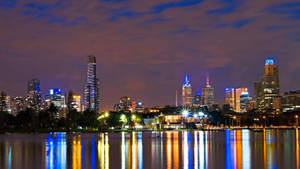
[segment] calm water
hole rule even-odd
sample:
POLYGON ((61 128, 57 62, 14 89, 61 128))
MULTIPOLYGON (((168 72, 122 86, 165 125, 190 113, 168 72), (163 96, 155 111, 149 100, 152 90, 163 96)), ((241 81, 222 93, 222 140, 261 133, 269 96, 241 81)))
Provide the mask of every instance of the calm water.
POLYGON ((247 130, 228 130, 224 131, 167 132, 142 133, 142 132, 119 133, 81 134, 52 133, 46 134, 10 134, 0 135, 0 169, 64 169, 68 168, 81 169, 163 169, 200 169, 204 168, 213 169, 231 168, 240 169, 248 169, 253 168, 257 169, 270 168, 275 168, 290 169, 299 168, 299 137, 298 130, 266 130, 263 132, 254 132, 247 130))

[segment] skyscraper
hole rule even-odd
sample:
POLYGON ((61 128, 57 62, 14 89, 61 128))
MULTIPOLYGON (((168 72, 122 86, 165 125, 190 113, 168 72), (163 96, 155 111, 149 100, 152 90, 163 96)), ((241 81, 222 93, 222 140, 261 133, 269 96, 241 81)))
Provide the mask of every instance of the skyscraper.
POLYGON ((49 108, 51 104, 55 104, 53 105, 58 109, 66 108, 65 99, 64 95, 62 94, 62 90, 59 88, 54 88, 49 90, 49 94, 47 95, 46 96, 45 102, 47 103, 47 108, 49 108))
POLYGON ((247 111, 247 107, 250 102, 252 98, 249 95, 248 88, 226 88, 225 91, 225 103, 230 105, 231 110, 234 110, 235 112, 242 113, 247 111))
POLYGON ((185 75, 183 87, 182 85, 182 105, 184 106, 188 106, 192 105, 193 98, 192 93, 192 87, 190 82, 189 77, 188 75, 185 75))
POLYGON ((235 89, 233 88, 226 88, 225 91, 225 104, 229 104, 230 105, 230 109, 233 110, 235 109, 235 89))
POLYGON ((84 89, 84 106, 86 110, 90 110, 98 112, 99 108, 99 81, 96 76, 96 57, 92 55, 88 56, 87 75, 87 80, 84 89))
POLYGON ((279 96, 280 92, 279 85, 279 71, 278 67, 275 63, 274 59, 270 58, 265 60, 265 73, 260 82, 255 83, 254 87, 255 89, 255 93, 256 107, 261 110, 272 110, 273 108, 273 99, 278 96, 279 96))
POLYGON ((39 111, 41 108, 42 104, 42 100, 40 90, 40 81, 37 79, 33 79, 29 81, 28 80, 27 89, 27 94, 26 103, 26 107, 31 108, 37 111, 39 111))
POLYGON ((202 89, 203 103, 203 104, 209 106, 207 107, 211 107, 214 103, 214 88, 211 87, 210 82, 209 75, 207 72, 206 79, 206 86, 202 89))

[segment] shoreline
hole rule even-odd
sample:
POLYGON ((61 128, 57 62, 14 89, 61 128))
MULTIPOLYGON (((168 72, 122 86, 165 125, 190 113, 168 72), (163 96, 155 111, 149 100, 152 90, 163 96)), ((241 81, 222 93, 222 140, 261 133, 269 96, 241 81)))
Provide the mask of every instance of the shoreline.
POLYGON ((64 129, 59 130, 45 129, 40 129, 30 130, 19 129, 4 131, 0 131, 0 134, 17 133, 44 133, 55 133, 62 132, 70 134, 75 133, 111 133, 132 132, 158 132, 179 131, 192 131, 190 132, 197 131, 215 131, 236 130, 248 130, 256 132, 260 132, 264 130, 292 130, 297 129, 300 127, 298 126, 274 126, 270 127, 221 127, 215 127, 199 129, 162 129, 158 130, 148 129, 138 129, 140 130, 132 129, 118 129, 98 130, 71 130, 62 130, 64 129))

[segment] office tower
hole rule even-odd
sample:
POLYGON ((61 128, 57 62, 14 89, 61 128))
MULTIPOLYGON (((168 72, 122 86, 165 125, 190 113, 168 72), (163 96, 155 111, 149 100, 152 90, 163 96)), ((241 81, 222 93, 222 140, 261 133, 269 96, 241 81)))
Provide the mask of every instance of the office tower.
POLYGON ((0 111, 7 111, 7 105, 6 101, 7 99, 6 98, 7 96, 5 92, 1 92, 0 97, 0 111))
POLYGON ((236 110, 234 111, 242 113, 248 112, 247 111, 248 106, 252 100, 252 96, 251 98, 248 91, 248 88, 240 88, 236 89, 236 110))
POLYGON ((92 55, 90 55, 89 57, 88 55, 87 73, 87 79, 84 90, 84 106, 86 110, 90 110, 98 112, 99 108, 99 82, 96 76, 96 57, 92 55))
POLYGON ((188 75, 185 75, 184 83, 182 87, 182 105, 185 106, 191 106, 192 104, 193 99, 192 92, 192 87, 190 82, 189 77, 188 75))
POLYGON ((203 103, 202 98, 202 93, 201 92, 197 92, 194 97, 193 100, 193 106, 198 107, 200 107, 202 104, 203 103))
POLYGON ((131 112, 132 110, 132 108, 133 102, 131 98, 127 96, 123 96, 122 98, 121 96, 119 103, 114 106, 114 108, 116 111, 120 111, 131 112))
POLYGON ((214 88, 211 87, 210 82, 209 76, 207 73, 206 80, 206 86, 202 89, 203 103, 203 104, 209 106, 207 107, 211 107, 214 103, 214 88))
POLYGON ((46 94, 45 101, 48 109, 52 103, 53 105, 54 103, 54 105, 58 110, 64 108, 66 108, 65 100, 65 96, 62 94, 62 90, 59 88, 54 88, 49 90, 49 94, 47 96, 46 94))
POLYGON ((42 99, 40 91, 40 81, 37 79, 33 79, 29 81, 28 80, 27 90, 26 107, 30 108, 37 111, 41 110, 42 103, 42 99))
POLYGON ((292 91, 286 92, 282 95, 279 105, 280 103, 280 106, 283 112, 299 112, 300 110, 300 90, 296 90, 298 91, 292 91))
POLYGON ((72 105, 72 109, 75 109, 79 112, 81 112, 83 109, 81 102, 81 96, 79 95, 74 95, 72 96, 73 100, 71 104, 72 105))
POLYGON ((269 58, 265 60, 265 73, 260 82, 258 82, 254 84, 256 105, 258 109, 263 110, 272 110, 274 109, 273 104, 273 99, 278 96, 280 91, 279 86, 279 69, 274 60, 269 58))
POLYGON ((226 88, 225 91, 225 104, 230 106, 230 108, 228 109, 233 110, 235 109, 235 89, 233 88, 226 88))
POLYGON ((247 112, 247 107, 250 102, 252 99, 249 95, 248 88, 226 88, 225 91, 225 104, 229 104, 232 111, 233 109, 235 112, 242 113, 247 112))
POLYGON ((12 107, 11 106, 12 112, 13 113, 11 114, 16 115, 21 111, 25 110, 25 105, 24 98, 22 97, 14 97, 14 99, 13 97, 11 101, 12 107))

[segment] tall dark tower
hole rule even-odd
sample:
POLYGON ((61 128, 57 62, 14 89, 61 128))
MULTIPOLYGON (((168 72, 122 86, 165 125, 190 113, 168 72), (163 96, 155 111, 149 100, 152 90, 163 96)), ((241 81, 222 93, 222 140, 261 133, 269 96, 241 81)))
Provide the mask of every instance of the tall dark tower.
POLYGON ((270 58, 265 60, 265 72, 260 82, 255 83, 255 95, 256 105, 258 109, 264 110, 268 110, 273 109, 273 99, 278 96, 279 96, 280 92, 279 79, 279 70, 277 65, 275 64, 274 59, 270 58))
POLYGON ((99 110, 99 81, 96 76, 96 57, 92 55, 88 56, 87 75, 87 80, 84 89, 84 104, 85 110, 90 110, 98 112, 99 110))
POLYGON ((38 111, 41 109, 42 104, 42 100, 40 90, 40 80, 36 79, 31 79, 33 80, 28 81, 27 88, 27 99, 26 97, 27 107, 30 108, 31 108, 38 111))
POLYGON ((207 107, 211 107, 214 103, 214 89, 210 84, 209 74, 207 72, 206 77, 206 85, 202 90, 203 104, 209 106, 207 107))

